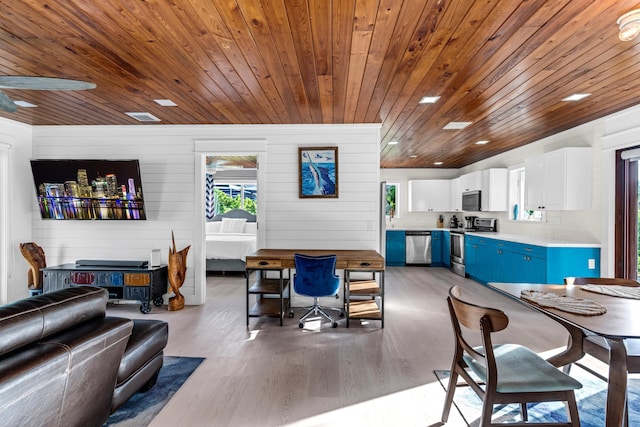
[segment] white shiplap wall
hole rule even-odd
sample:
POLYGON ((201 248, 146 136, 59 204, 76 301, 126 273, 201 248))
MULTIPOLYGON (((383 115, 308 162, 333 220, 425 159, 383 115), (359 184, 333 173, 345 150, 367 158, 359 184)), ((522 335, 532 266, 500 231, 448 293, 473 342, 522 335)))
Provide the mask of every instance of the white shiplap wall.
POLYGON ((379 145, 378 126, 351 126, 339 126, 315 127, 314 131, 305 135, 290 134, 296 129, 290 128, 286 132, 271 135, 268 140, 267 171, 268 181, 266 198, 268 202, 266 243, 270 248, 328 249, 378 249, 378 219, 379 145), (317 146, 338 146, 339 198, 315 199, 299 199, 298 172, 298 146, 312 147, 317 146))
MULTIPOLYGON (((188 136, 177 129, 162 129, 150 127, 34 127, 34 158, 49 159, 139 159, 147 221, 60 221, 40 219, 35 202, 35 190, 32 194, 34 207, 34 238, 45 250, 48 265, 71 263, 78 259, 148 260, 151 249, 161 249, 161 259, 166 263, 173 229, 178 250, 190 244, 193 238, 194 187, 192 145, 188 136)), ((186 295, 195 295, 193 270, 187 269, 187 278, 181 290, 186 295)))
POLYGON ((0 304, 17 300, 28 296, 27 273, 29 266, 20 253, 19 244, 32 241, 32 201, 33 182, 30 169, 25 167, 32 155, 32 127, 6 119, 0 118, 0 160, 1 164, 0 177, 0 238, 2 242, 0 246, 0 304))
POLYGON ((265 217, 260 220, 266 236, 265 247, 278 248, 295 248, 378 249, 379 125, 265 125, 185 126, 142 125, 138 126, 84 126, 34 127, 33 157, 55 159, 139 159, 148 221, 53 221, 40 219, 35 202, 35 190, 30 194, 34 215, 33 239, 45 249, 48 265, 73 262, 77 259, 149 259, 150 249, 161 248, 164 263, 167 258, 173 229, 178 250, 192 244, 187 261, 187 277, 181 290, 190 304, 203 302, 204 273, 193 270, 203 268, 202 201, 195 170, 201 153, 194 153, 194 142, 205 140, 266 140, 266 164, 259 166, 266 168, 266 177, 259 191, 266 206, 265 217), (335 146, 339 149, 339 199, 298 200, 298 176, 297 155, 299 146, 335 146))

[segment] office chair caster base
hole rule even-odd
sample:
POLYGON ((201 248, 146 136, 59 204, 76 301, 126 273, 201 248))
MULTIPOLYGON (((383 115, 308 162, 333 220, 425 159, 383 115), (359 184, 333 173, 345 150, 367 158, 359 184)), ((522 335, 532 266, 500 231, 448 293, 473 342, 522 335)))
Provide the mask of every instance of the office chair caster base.
POLYGON ((298 325, 300 329, 301 327, 301 330, 304 326, 304 323, 302 322, 301 321, 298 325))
POLYGON ((332 324, 332 328, 336 328, 338 327, 338 323, 334 321, 332 324))

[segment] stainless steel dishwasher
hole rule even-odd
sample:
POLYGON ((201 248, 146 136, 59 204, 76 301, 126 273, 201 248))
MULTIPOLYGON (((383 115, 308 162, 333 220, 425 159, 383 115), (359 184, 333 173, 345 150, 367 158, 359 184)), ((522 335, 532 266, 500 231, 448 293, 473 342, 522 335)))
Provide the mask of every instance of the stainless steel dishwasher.
POLYGON ((406 265, 422 265, 431 264, 431 231, 406 231, 406 265))

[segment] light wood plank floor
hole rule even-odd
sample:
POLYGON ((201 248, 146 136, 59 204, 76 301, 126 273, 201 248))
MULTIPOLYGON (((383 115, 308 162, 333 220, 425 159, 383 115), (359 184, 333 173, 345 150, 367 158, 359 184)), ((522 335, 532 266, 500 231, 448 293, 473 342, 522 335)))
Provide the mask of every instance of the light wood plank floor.
MULTIPOLYGON (((342 321, 337 329, 311 322, 303 329, 298 328, 299 311, 280 328, 277 319, 251 318, 248 330, 245 321, 245 279, 241 276, 207 276, 207 304, 200 306, 188 306, 177 312, 167 312, 166 307, 154 308, 149 315, 141 315, 136 305, 110 305, 109 315, 166 319, 171 326, 166 355, 206 357, 205 361, 179 390, 152 423, 152 427, 177 426, 368 426, 433 426, 439 424, 444 393, 433 373, 433 369, 449 369, 454 345, 446 303, 449 286, 458 284, 480 304, 486 304, 505 310, 512 320, 509 328, 498 336, 496 340, 522 343, 540 352, 558 349, 567 343, 567 335, 564 329, 551 320, 501 296, 471 280, 462 278, 443 268, 408 267, 390 267, 386 273, 385 328, 381 329, 377 320, 364 325, 352 320, 348 330, 342 321)), ((447 426, 464 426, 454 408, 447 426)), ((307 301, 298 296, 293 306, 303 306, 307 301)), ((329 297, 321 302, 333 305, 341 303, 329 297)))

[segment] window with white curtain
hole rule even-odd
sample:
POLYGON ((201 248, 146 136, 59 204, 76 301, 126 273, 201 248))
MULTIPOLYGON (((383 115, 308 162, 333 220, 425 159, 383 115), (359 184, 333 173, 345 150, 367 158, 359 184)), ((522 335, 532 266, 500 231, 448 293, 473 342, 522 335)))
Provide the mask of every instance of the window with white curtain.
POLYGON ((544 215, 542 211, 529 210, 525 210, 525 184, 526 182, 525 167, 518 167, 510 170, 509 173, 509 219, 516 221, 523 221, 542 222, 544 219, 544 215))

